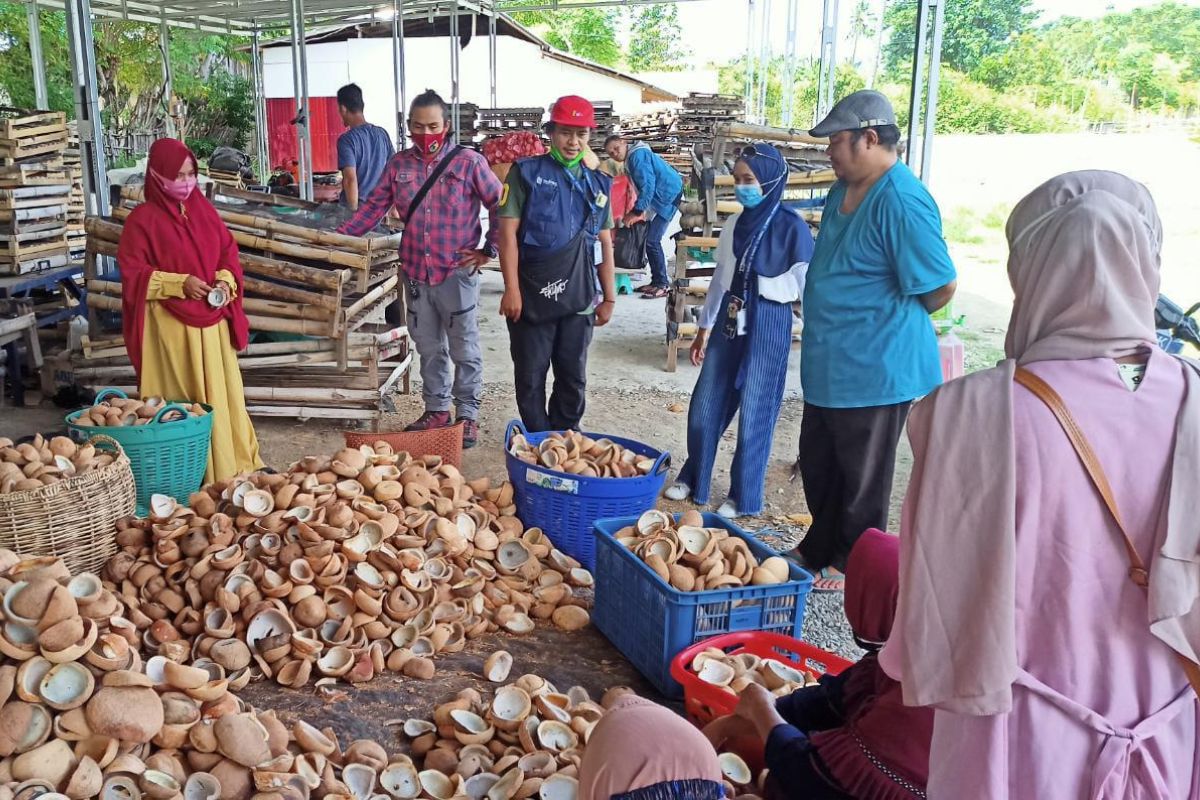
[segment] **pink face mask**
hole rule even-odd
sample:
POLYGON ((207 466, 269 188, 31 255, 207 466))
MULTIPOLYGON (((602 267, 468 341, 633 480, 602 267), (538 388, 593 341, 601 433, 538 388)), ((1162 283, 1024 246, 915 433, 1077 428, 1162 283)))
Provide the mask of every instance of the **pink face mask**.
POLYGON ((169 180, 153 170, 149 170, 151 175, 159 187, 170 199, 181 203, 187 200, 196 187, 198 182, 196 177, 192 176, 182 180, 169 180))

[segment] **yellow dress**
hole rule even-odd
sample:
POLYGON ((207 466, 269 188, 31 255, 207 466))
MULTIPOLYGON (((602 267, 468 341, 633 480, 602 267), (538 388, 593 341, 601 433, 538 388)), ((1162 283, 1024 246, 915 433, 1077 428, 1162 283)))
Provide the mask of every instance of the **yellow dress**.
MULTIPOLYGON (((159 301, 184 297, 183 285, 188 275, 154 271, 148 283, 139 391, 144 398, 158 396, 170 400, 188 400, 213 406, 212 438, 205 483, 222 480, 239 473, 253 471, 263 466, 255 432, 246 409, 243 384, 235 350, 231 344, 228 324, 225 320, 206 328, 190 327, 173 316, 159 301)), ((217 280, 237 287, 234 276, 227 270, 217 272, 217 280)))

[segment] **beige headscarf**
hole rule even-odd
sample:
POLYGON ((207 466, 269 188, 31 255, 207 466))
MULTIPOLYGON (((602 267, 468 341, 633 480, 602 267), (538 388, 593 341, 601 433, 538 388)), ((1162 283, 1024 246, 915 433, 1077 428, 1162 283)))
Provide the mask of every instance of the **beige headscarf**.
POLYGON ((671 781, 694 780, 723 781, 722 771, 714 747, 697 728, 671 710, 628 693, 616 701, 591 732, 580 768, 578 800, 608 800, 613 796, 671 781))
MULTIPOLYGON (((903 511, 900 598, 896 630, 922 631, 921 647, 908 647, 902 632, 883 649, 880 659, 887 672, 903 682, 905 702, 976 715, 1003 713, 1011 709, 1011 685, 1017 674, 1015 634, 1015 524, 1016 486, 1011 387, 1017 366, 1034 362, 1128 356, 1155 342, 1154 308, 1158 292, 1162 228, 1152 199, 1145 187, 1115 172, 1084 171, 1060 175, 1037 188, 1014 208, 1006 230, 1010 248, 1008 272, 1016 296, 1005 347, 1007 359, 994 368, 947 384, 914 407, 907 427, 914 450, 927 456, 915 463, 903 511), (948 507, 943 492, 952 484, 963 505, 948 507)), ((1200 371, 1186 369, 1186 407, 1180 410, 1165 526, 1158 533, 1150 566, 1149 625, 1153 634, 1184 656, 1195 659, 1200 651, 1200 498, 1193 483, 1200 467, 1200 371)))

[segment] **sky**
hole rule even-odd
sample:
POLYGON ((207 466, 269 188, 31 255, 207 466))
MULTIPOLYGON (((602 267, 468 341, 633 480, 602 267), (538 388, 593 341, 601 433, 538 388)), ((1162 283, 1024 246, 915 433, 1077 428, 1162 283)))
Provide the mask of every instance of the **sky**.
MULTIPOLYGON (((685 41, 692 50, 691 61, 697 65, 728 62, 743 53, 746 47, 746 16, 747 0, 695 0, 679 4, 680 19, 685 41)), ((1162 0, 1035 0, 1034 7, 1041 12, 1040 22, 1048 22, 1063 16, 1099 17, 1111 9, 1122 12, 1135 8, 1156 5, 1162 0)), ((799 0, 797 52, 800 57, 816 56, 818 51, 822 8, 822 0, 799 0)), ((770 25, 773 51, 783 54, 786 44, 786 22, 787 0, 769 0, 771 9, 770 25)), ((840 29, 848 32, 850 14, 855 4, 854 0, 839 0, 840 29)), ((850 45, 847 37, 838 43, 839 61, 848 55, 850 45)), ((868 41, 859 43, 859 53, 874 54, 874 42, 868 41)), ((1200 6, 1200 0, 1180 0, 1186 4, 1200 6)), ((884 0, 872 0, 877 9, 884 4, 884 0)))

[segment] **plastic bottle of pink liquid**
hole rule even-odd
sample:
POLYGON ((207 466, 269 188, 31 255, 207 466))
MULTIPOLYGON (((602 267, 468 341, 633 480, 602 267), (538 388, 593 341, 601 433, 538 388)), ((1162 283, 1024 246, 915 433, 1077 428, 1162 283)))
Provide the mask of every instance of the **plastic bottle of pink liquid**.
POLYGON ((951 331, 938 337, 940 359, 944 381, 949 381, 963 376, 965 371, 965 351, 963 342, 951 331))

